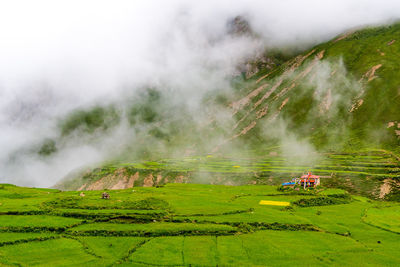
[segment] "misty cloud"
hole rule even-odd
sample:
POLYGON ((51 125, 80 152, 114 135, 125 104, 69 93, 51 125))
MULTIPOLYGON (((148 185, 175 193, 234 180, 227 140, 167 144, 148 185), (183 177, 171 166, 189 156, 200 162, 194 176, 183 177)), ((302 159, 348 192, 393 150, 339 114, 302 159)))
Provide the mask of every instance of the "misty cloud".
MULTIPOLYGON (((228 92, 232 90, 230 80, 237 71, 237 66, 266 49, 287 47, 291 49, 304 49, 318 42, 328 40, 348 29, 371 24, 386 23, 400 17, 400 2, 394 1, 328 0, 323 2, 315 0, 258 1, 222 1, 61 1, 39 0, 35 1, 7 0, 0 3, 0 145, 0 182, 10 182, 27 185, 48 186, 53 184, 75 168, 100 162, 116 155, 127 146, 135 147, 135 142, 143 140, 149 131, 160 125, 154 120, 148 125, 132 125, 129 121, 130 104, 128 99, 135 99, 144 88, 158 88, 166 97, 158 105, 166 110, 185 113, 185 123, 196 129, 197 124, 209 124, 230 125, 229 116, 218 104, 203 111, 204 97, 207 93, 228 92), (90 134, 76 131, 67 138, 60 135, 60 120, 75 110, 88 110, 97 105, 114 106, 120 117, 117 125, 105 131, 96 130, 90 134), (253 31, 251 35, 233 35, 229 33, 229 21, 239 15, 247 19, 253 31), (48 139, 58 139, 57 152, 50 157, 39 156, 31 151, 48 139), (216 114, 217 110, 220 115, 211 120, 207 114, 216 114)), ((172 112, 168 116, 172 122, 183 121, 172 112)), ((318 84, 323 81, 323 73, 318 81, 310 81, 318 84)), ((169 129, 161 129, 167 135, 169 129)))

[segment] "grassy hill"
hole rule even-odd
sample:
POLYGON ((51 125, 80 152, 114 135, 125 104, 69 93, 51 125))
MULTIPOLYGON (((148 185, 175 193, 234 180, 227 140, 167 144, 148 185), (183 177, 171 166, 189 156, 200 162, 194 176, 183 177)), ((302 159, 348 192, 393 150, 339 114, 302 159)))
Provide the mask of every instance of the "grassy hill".
POLYGON ((277 184, 308 171, 324 176, 326 186, 340 187, 352 192, 373 198, 398 199, 400 172, 400 80, 398 74, 400 66, 400 40, 396 40, 400 33, 400 23, 389 26, 363 29, 346 33, 300 54, 288 58, 281 55, 279 51, 268 54, 276 64, 265 66, 260 63, 257 68, 258 72, 247 78, 236 77, 232 82, 233 91, 213 91, 204 96, 203 105, 197 117, 190 113, 185 105, 180 105, 178 116, 171 97, 154 88, 145 90, 135 98, 130 100, 125 113, 111 107, 96 107, 92 110, 76 112, 61 123, 61 139, 78 131, 88 134, 110 130, 125 114, 137 138, 122 151, 119 156, 88 172, 73 175, 57 184, 58 189, 85 190, 111 188, 118 189, 134 186, 155 186, 169 182, 184 182, 230 184, 277 184))
POLYGON ((154 187, 170 183, 193 183, 239 185, 254 184, 263 185, 277 185, 289 180, 293 177, 298 177, 306 171, 311 171, 321 176, 322 184, 327 187, 342 188, 352 193, 376 199, 399 200, 399 186, 397 181, 400 175, 400 165, 398 159, 387 151, 375 150, 367 150, 357 153, 332 153, 320 154, 318 159, 311 162, 302 162, 302 157, 296 162, 288 161, 285 157, 274 155, 246 158, 235 157, 201 156, 170 159, 166 158, 158 161, 113 162, 80 175, 76 178, 63 180, 55 186, 64 190, 88 190, 121 189, 141 186, 154 187))
POLYGON ((345 34, 329 42, 319 45, 287 62, 271 71, 261 71, 252 78, 253 84, 248 88, 249 94, 245 97, 231 105, 239 122, 236 126, 236 131, 232 139, 248 135, 263 139, 266 121, 269 127, 279 127, 279 122, 284 122, 286 127, 297 136, 306 138, 319 149, 351 151, 363 148, 379 147, 399 151, 400 133, 398 124, 400 100, 400 82, 398 78, 400 51, 400 45, 396 38, 400 31, 400 23, 395 25, 376 28, 370 28, 345 34))
POLYGON ((0 189, 0 264, 6 266, 58 265, 72 266, 77 264, 103 266, 118 265, 141 266, 181 266, 192 265, 215 266, 260 265, 279 266, 291 264, 298 266, 320 265, 395 266, 399 264, 399 205, 394 202, 373 201, 366 198, 352 195, 341 189, 321 188, 317 191, 278 191, 276 187, 261 185, 234 186, 183 184, 169 184, 156 188, 139 187, 122 190, 109 190, 110 199, 101 199, 102 191, 87 191, 82 194, 76 191, 63 191, 48 189, 26 188, 3 184, 0 189), (261 200, 290 202, 290 206, 259 205, 261 200))

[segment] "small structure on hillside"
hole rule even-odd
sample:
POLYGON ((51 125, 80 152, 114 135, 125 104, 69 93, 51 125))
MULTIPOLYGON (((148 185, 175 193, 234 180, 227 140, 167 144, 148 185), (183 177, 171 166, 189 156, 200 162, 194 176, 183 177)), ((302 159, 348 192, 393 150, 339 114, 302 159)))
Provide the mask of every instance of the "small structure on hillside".
POLYGON ((110 199, 110 196, 107 192, 103 192, 101 198, 104 199, 110 199))
POLYGON ((303 175, 299 178, 293 178, 291 182, 288 182, 282 183, 283 188, 284 187, 289 187, 294 188, 297 184, 305 189, 308 188, 314 188, 320 185, 320 177, 316 175, 312 175, 311 172, 307 172, 309 173, 305 175, 303 175))
POLYGON ((320 177, 316 175, 312 175, 310 171, 307 175, 305 175, 301 176, 300 181, 300 185, 306 187, 315 187, 319 185, 320 185, 320 177))

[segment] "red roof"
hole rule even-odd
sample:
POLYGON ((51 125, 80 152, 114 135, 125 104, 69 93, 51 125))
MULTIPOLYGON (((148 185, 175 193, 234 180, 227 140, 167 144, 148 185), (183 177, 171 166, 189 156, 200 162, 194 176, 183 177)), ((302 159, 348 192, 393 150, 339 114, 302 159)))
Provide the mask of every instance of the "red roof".
POLYGON ((302 179, 312 179, 321 178, 319 176, 315 175, 308 174, 306 175, 301 176, 302 179))

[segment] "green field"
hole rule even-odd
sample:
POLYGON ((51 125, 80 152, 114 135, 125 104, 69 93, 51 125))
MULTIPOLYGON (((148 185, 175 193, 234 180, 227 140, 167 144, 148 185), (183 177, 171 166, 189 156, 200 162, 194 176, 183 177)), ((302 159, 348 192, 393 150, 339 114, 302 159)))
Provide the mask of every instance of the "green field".
POLYGON ((260 185, 233 186, 190 184, 166 184, 165 186, 148 188, 140 187, 122 190, 109 190, 110 200, 101 199, 102 191, 86 191, 83 197, 76 191, 64 191, 18 187, 11 185, 0 185, 0 264, 7 266, 31 266, 35 265, 56 266, 105 266, 116 265, 139 266, 186 266, 190 265, 211 266, 288 266, 340 265, 369 266, 399 266, 400 235, 399 215, 400 205, 396 202, 378 201, 355 195, 350 195, 343 189, 324 188, 310 191, 279 191, 276 186, 260 185), (260 200, 286 201, 291 203, 290 207, 262 206, 258 204, 260 200))

